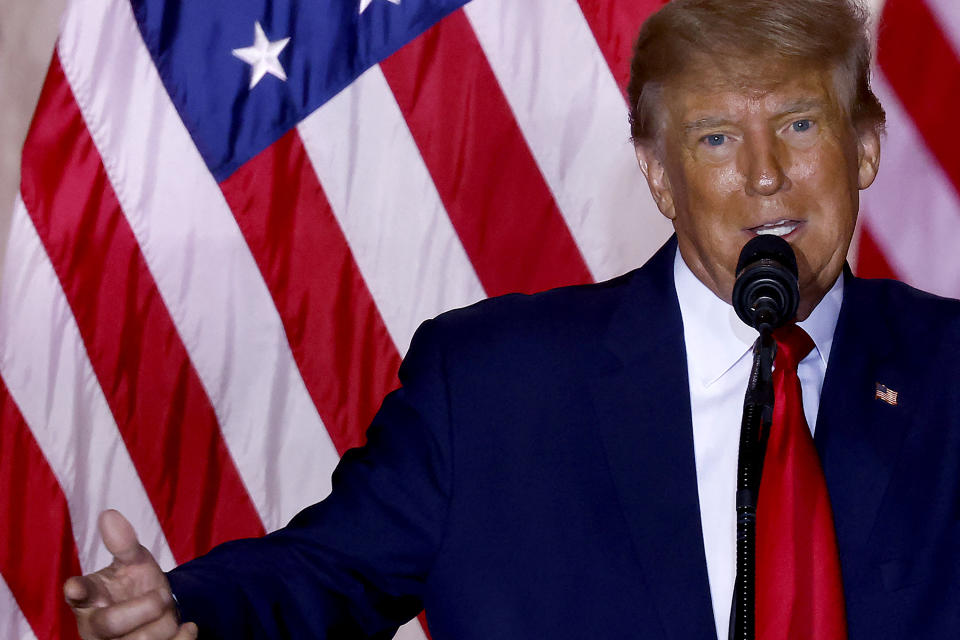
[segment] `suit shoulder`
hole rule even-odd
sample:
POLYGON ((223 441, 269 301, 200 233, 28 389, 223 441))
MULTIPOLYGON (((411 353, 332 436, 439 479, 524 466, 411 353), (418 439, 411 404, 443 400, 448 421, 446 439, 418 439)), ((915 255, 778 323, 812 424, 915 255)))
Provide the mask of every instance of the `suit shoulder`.
POLYGON ((508 294, 487 299, 465 307, 446 312, 423 324, 418 331, 411 346, 440 343, 441 349, 474 362, 506 358, 518 364, 525 358, 532 362, 576 361, 579 353, 584 360, 600 351, 598 342, 602 340, 615 317, 625 310, 635 311, 637 300, 654 301, 674 299, 672 271, 677 242, 672 238, 642 266, 612 279, 597 283, 560 287, 533 294, 508 294))
POLYGON ((942 351, 960 355, 960 300, 940 296, 923 291, 898 281, 883 279, 853 279, 850 295, 858 308, 857 318, 870 331, 879 331, 891 338, 895 336, 913 350, 933 343, 942 351))
POLYGON ((886 279, 854 279, 859 300, 867 300, 875 309, 887 317, 898 318, 908 322, 918 322, 948 325, 956 325, 960 320, 960 300, 944 297, 924 291, 898 281, 886 279))
POLYGON ((481 397, 496 397, 520 407, 524 396, 528 405, 533 397, 547 397, 577 380, 582 381, 585 372, 603 367, 607 357, 603 341, 612 317, 624 298, 631 273, 607 282, 558 288, 530 295, 512 294, 491 298, 466 307, 446 312, 426 322, 418 329, 401 367, 400 378, 405 386, 412 383, 419 374, 430 368, 442 377, 456 402, 479 402, 481 397))
POLYGON ((595 331, 598 326, 605 325, 611 313, 619 306, 624 290, 635 273, 633 271, 604 282, 560 287, 532 294, 511 293, 486 299, 465 307, 446 312, 433 319, 444 333, 463 339, 482 337, 486 340, 498 337, 520 336, 535 333, 540 340, 551 332, 595 331))

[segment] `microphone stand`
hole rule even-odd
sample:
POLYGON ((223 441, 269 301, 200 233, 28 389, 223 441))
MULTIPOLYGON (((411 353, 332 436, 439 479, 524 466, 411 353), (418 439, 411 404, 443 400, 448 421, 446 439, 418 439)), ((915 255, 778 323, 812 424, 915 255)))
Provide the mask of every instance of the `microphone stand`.
POLYGON ((756 508, 766 446, 773 415, 774 397, 772 378, 772 369, 776 348, 770 323, 760 321, 760 336, 754 346, 754 358, 745 398, 740 436, 738 463, 738 482, 736 498, 737 526, 736 582, 730 619, 729 640, 755 640, 755 578, 756 508))

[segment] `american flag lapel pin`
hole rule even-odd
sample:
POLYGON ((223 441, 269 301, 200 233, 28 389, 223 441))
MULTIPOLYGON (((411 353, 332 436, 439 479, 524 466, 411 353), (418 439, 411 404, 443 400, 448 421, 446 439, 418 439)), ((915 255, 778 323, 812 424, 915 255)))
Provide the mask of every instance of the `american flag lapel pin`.
POLYGON ((892 406, 897 406, 898 402, 898 392, 888 388, 886 385, 880 383, 876 383, 875 388, 875 398, 883 401, 892 406))

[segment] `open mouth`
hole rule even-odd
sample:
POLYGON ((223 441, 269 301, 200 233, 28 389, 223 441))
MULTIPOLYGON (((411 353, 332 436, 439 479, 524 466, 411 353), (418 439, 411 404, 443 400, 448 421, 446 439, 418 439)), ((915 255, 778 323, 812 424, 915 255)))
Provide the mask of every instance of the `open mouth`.
POLYGON ((801 221, 791 220, 780 220, 778 221, 751 228, 748 230, 757 235, 769 235, 784 236, 788 235, 797 229, 801 225, 801 221))

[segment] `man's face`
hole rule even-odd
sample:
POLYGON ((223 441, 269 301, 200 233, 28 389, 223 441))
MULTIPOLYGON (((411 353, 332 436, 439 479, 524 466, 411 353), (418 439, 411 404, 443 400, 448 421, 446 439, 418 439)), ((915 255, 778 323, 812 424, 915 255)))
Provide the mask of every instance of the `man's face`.
POLYGON ((719 80, 717 71, 701 63, 663 86, 661 102, 661 133, 657 149, 638 146, 638 158, 661 212, 673 221, 683 259, 698 278, 723 300, 731 301, 736 262, 743 245, 756 234, 773 233, 789 241, 797 254, 801 299, 798 319, 805 319, 840 274, 853 233, 859 205, 859 190, 868 187, 875 177, 879 159, 879 140, 873 129, 856 130, 835 96, 833 73, 824 69, 801 69, 785 64, 771 64, 758 73, 764 82, 719 80))

